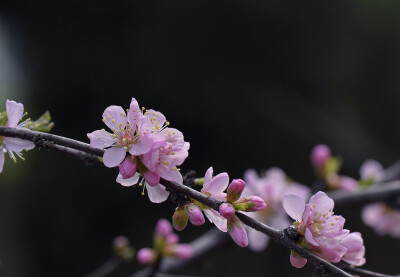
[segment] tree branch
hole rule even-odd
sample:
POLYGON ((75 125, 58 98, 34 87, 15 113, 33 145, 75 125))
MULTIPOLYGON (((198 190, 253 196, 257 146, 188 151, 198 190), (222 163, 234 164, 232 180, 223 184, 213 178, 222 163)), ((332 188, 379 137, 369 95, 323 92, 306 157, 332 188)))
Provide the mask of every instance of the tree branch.
MULTIPOLYGON (((56 135, 33 131, 26 129, 12 128, 0 126, 0 135, 4 136, 15 137, 34 142, 40 147, 40 143, 44 140, 49 142, 48 148, 72 155, 81 155, 81 153, 67 150, 66 147, 93 155, 101 156, 105 153, 103 149, 94 148, 85 143, 56 135), (51 143, 63 146, 65 147, 50 147, 51 143)), ((237 215, 246 225, 267 235, 273 240, 293 250, 308 260, 316 266, 323 266, 331 272, 341 276, 351 277, 351 275, 332 264, 322 259, 296 244, 293 240, 291 240, 283 230, 278 230, 257 221, 249 217, 242 213, 236 212, 237 215)), ((190 188, 180 184, 161 179, 160 183, 166 187, 170 192, 176 192, 189 197, 198 201, 218 211, 222 202, 218 201, 190 188)), ((341 198, 347 198, 344 196, 336 196, 336 201, 341 198)), ((378 200, 376 192, 374 194, 374 201, 378 200)), ((386 196, 386 192, 381 194, 381 197, 386 196)), ((367 198, 371 196, 369 194, 365 194, 367 198)), ((400 193, 400 190, 395 192, 400 193)))

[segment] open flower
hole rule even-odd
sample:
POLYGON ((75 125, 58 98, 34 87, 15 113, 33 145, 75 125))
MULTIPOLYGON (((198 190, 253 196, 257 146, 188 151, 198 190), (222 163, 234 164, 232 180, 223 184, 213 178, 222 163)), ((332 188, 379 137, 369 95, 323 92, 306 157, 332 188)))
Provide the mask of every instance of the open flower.
POLYGON ((168 128, 169 123, 163 114, 157 111, 140 109, 136 99, 132 98, 130 108, 126 113, 120 106, 111 106, 107 108, 103 114, 103 121, 114 133, 109 133, 103 129, 95 131, 89 134, 90 144, 94 147, 106 149, 102 160, 107 167, 114 167, 119 166, 119 174, 116 181, 124 186, 131 186, 137 183, 142 183, 141 178, 142 178, 150 200, 155 203, 159 203, 164 201, 169 197, 169 192, 159 183, 161 178, 171 181, 182 183, 182 177, 177 166, 181 165, 188 155, 189 143, 184 141, 183 134, 179 131, 172 128, 168 128))
MULTIPOLYGON (((302 237, 299 242, 299 245, 313 252, 322 258, 330 262, 339 262, 346 253, 348 249, 339 242, 348 235, 349 231, 343 228, 345 220, 342 216, 334 215, 333 211, 334 203, 332 199, 327 196, 324 192, 317 192, 310 200, 308 204, 305 204, 304 200, 295 194, 288 194, 284 196, 283 206, 288 215, 296 221, 294 225, 302 237)), ((292 251, 291 258, 291 262, 293 266, 300 268, 304 266, 307 260, 292 251)))
MULTIPOLYGON (((308 200, 311 192, 309 188, 305 186, 289 180, 282 169, 275 167, 269 169, 260 177, 255 170, 251 169, 247 170, 244 175, 246 186, 241 196, 246 196, 255 195, 260 197, 268 206, 264 210, 248 213, 249 216, 274 228, 281 229, 291 226, 291 223, 282 206, 283 196, 288 193, 293 193, 301 197, 304 201, 308 200)), ((261 251, 265 249, 269 242, 269 237, 262 233, 251 228, 247 228, 248 233, 249 247, 254 251, 261 251)))
MULTIPOLYGON (((30 141, 24 140, 18 138, 8 137, 4 137, 0 136, 0 173, 2 172, 5 158, 6 151, 12 159, 16 162, 16 156, 23 159, 21 152, 24 150, 29 150, 34 148, 34 143, 30 141)), ((23 104, 15 102, 16 101, 7 100, 6 103, 7 121, 5 126, 15 128, 25 128, 26 121, 20 123, 20 122, 24 115, 24 109, 23 104)))
MULTIPOLYGON (((362 219, 365 224, 370 227, 374 229, 377 234, 382 235, 389 235, 395 238, 400 238, 400 211, 394 208, 393 208, 382 202, 366 205, 362 210, 362 219)), ((397 202, 400 204, 400 201, 397 202)))
POLYGON ((348 251, 346 253, 343 257, 342 260, 352 265, 358 266, 362 266, 366 262, 365 255, 365 249, 362 237, 360 233, 358 232, 355 232, 351 233, 343 239, 342 239, 340 243, 345 247, 346 247, 348 251))

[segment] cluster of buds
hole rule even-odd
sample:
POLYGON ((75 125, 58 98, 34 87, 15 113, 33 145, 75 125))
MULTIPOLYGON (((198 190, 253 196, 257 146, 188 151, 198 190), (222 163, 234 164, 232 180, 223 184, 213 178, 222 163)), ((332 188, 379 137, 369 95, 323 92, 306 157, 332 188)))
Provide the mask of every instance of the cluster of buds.
MULTIPOLYGON (((336 263, 343 260, 350 264, 358 266, 365 264, 365 249, 360 233, 350 233, 349 230, 343 229, 345 220, 342 216, 333 214, 334 201, 323 192, 320 191, 310 198, 309 204, 305 204, 304 200, 295 194, 288 194, 284 196, 283 206, 288 215, 295 220, 293 225, 297 230, 300 235, 298 242, 299 245, 327 261, 336 263)), ((307 263, 307 260, 292 250, 290 258, 291 263, 294 267, 301 268, 307 263)))
POLYGON ((144 183, 151 201, 155 203, 159 203, 164 201, 169 197, 169 192, 159 183, 161 178, 175 182, 182 183, 183 179, 180 170, 177 166, 181 165, 188 155, 189 143, 184 141, 183 135, 180 131, 169 127, 169 123, 163 114, 154 110, 150 110, 140 109, 138 103, 133 97, 129 108, 126 113, 121 106, 110 106, 103 112, 103 122, 112 130, 112 134, 103 129, 87 134, 93 147, 105 149, 103 160, 105 166, 110 167, 119 167, 119 174, 116 181, 124 186, 131 186, 139 182, 140 184, 144 183))
POLYGON ((173 232, 172 227, 169 221, 165 219, 160 219, 157 223, 155 230, 153 248, 143 248, 138 251, 137 255, 137 259, 140 264, 145 265, 153 264, 158 260, 165 257, 173 257, 182 260, 188 259, 192 257, 192 250, 189 244, 179 244, 179 236, 173 232))
POLYGON ((202 211, 210 221, 214 223, 221 231, 226 232, 228 231, 232 238, 239 246, 244 247, 248 246, 248 239, 246 231, 243 224, 235 214, 236 211, 252 212, 262 210, 266 208, 266 204, 263 199, 257 196, 251 196, 240 198, 245 186, 245 182, 240 179, 233 180, 229 186, 229 177, 227 173, 221 173, 214 177, 212 176, 213 172, 212 166, 207 171, 203 180, 203 185, 201 192, 206 195, 213 198, 224 202, 220 207, 219 212, 194 200, 182 207, 177 208, 173 216, 173 225, 175 229, 180 231, 184 229, 189 221, 194 225, 202 225, 205 221, 202 211), (224 192, 228 186, 227 193, 224 192))

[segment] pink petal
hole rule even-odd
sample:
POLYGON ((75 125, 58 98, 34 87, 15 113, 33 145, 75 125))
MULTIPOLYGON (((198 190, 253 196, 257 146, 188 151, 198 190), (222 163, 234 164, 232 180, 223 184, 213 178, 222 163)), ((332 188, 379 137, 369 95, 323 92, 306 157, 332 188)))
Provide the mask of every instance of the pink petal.
POLYGON ((152 134, 148 134, 146 135, 141 135, 138 140, 137 143, 133 144, 132 147, 129 152, 132 155, 139 156, 137 155, 142 155, 148 153, 152 149, 154 141, 153 143, 153 141, 152 134))
POLYGON ((224 191, 227 187, 229 183, 229 177, 227 173, 220 173, 212 179, 205 189, 203 187, 203 192, 207 192, 211 194, 212 195, 218 194, 224 191))
POLYGON ((131 125, 131 129, 137 128, 136 127, 136 125, 138 121, 141 117, 142 116, 138 103, 135 98, 132 98, 129 111, 128 112, 128 116, 127 114, 129 124, 131 125))
POLYGON ((288 215, 295 220, 300 221, 301 221, 303 213, 305 208, 305 204, 304 200, 300 197, 294 194, 287 194, 284 196, 283 203, 283 207, 288 215))
POLYGON ((313 212, 315 214, 323 214, 328 212, 332 212, 332 211, 334 207, 334 201, 330 198, 323 192, 322 191, 318 191, 314 196, 312 196, 308 204, 315 205, 313 212))
POLYGON ((103 119, 106 125, 112 130, 116 130, 120 133, 120 123, 122 123, 121 128, 125 129, 127 121, 125 112, 122 107, 112 105, 112 106, 107 107, 103 114, 103 119))
POLYGON ((116 147, 112 147, 107 149, 106 149, 104 154, 103 157, 103 161, 104 165, 110 168, 113 167, 119 166, 120 164, 124 159, 126 155, 126 151, 124 148, 116 147))
POLYGON ((0 174, 3 170, 4 162, 5 158, 5 154, 2 146, 0 146, 0 174))
POLYGON ((258 175, 256 171, 257 170, 251 169, 247 169, 244 173, 244 178, 247 185, 254 185, 259 179, 258 175))
POLYGON ((159 184, 160 178, 160 177, 157 173, 149 171, 145 173, 143 173, 143 177, 144 177, 148 185, 149 184, 151 186, 155 186, 159 184))
POLYGON ((294 253, 292 252, 290 256, 290 261, 293 267, 300 268, 304 267, 307 262, 307 259, 304 258, 296 253, 294 253))
POLYGON ((227 232, 227 220, 220 215, 219 214, 219 213, 212 209, 204 209, 203 211, 204 213, 211 223, 214 223, 217 228, 224 232, 227 232))
POLYGON ((121 174, 118 174, 116 181, 117 182, 121 184, 122 186, 126 186, 126 187, 134 185, 139 181, 140 174, 136 173, 135 175, 129 178, 125 179, 124 180, 121 174))
POLYGON ((157 172, 161 177, 162 178, 172 182, 176 182, 180 184, 184 183, 183 182, 183 179, 181 174, 180 171, 174 169, 168 168, 162 168, 164 167, 157 169, 157 172))
POLYGON ((208 185, 211 181, 212 179, 213 169, 211 166, 206 172, 204 177, 203 188, 203 189, 208 186, 208 185))
POLYGON ((146 183, 146 187, 150 201, 154 203, 159 203, 163 202, 168 199, 169 193, 169 192, 164 189, 166 188, 159 184, 155 186, 151 186, 146 183))
POLYGON ((34 148, 35 146, 35 144, 34 143, 30 141, 24 140, 18 138, 6 137, 4 140, 5 148, 11 151, 16 152, 20 152, 24 150, 29 150, 34 148))
POLYGON ((241 228, 239 228, 234 222, 232 225, 233 227, 231 231, 229 233, 232 238, 235 242, 237 244, 241 247, 247 247, 248 245, 248 239, 246 230, 242 224, 241 228))
POLYGON ((103 148, 108 147, 114 144, 114 139, 109 132, 100 130, 96 130, 91 133, 88 133, 87 135, 90 140, 90 144, 92 147, 99 148, 103 148))
POLYGON ((308 242, 311 244, 315 246, 319 246, 319 243, 316 241, 315 241, 311 232, 307 227, 305 230, 305 238, 307 241, 308 242))
POLYGON ((6 106, 8 121, 6 126, 9 127, 15 127, 19 124, 18 123, 22 118, 24 111, 24 109, 23 104, 8 100, 6 102, 6 106))
POLYGON ((382 164, 375 160, 370 159, 370 160, 365 161, 362 165, 360 169, 360 173, 361 179, 368 179, 372 178, 375 182, 379 182, 383 180, 384 176, 384 170, 382 164))

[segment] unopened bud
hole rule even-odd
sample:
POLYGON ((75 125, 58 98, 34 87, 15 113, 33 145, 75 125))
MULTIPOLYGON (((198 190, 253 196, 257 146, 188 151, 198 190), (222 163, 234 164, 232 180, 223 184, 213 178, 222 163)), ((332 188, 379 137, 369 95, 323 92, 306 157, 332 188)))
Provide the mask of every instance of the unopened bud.
POLYGON ((235 208, 231 205, 233 204, 228 203, 224 203, 220 206, 219 211, 219 212, 223 217, 228 219, 229 218, 235 213, 235 208))
POLYGON ((132 156, 129 156, 121 163, 119 167, 119 171, 122 176, 123 179, 127 179, 134 176, 135 175, 137 170, 137 166, 136 157, 132 156))
POLYGON ((168 235, 172 233, 172 229, 171 225, 169 221, 165 219, 160 219, 157 223, 155 231, 156 233, 156 235, 163 237, 167 237, 168 235))
POLYGON ((175 230, 180 231, 184 230, 187 224, 189 217, 189 213, 186 209, 179 207, 177 207, 173 215, 173 228, 174 226, 175 230))
POLYGON ((235 242, 237 244, 242 247, 247 247, 248 243, 248 240, 247 233, 242 223, 239 218, 235 215, 233 215, 228 219, 227 223, 228 231, 230 235, 235 242))
POLYGON ((175 250, 175 255, 178 259, 185 260, 190 258, 193 256, 193 252, 191 246, 188 244, 177 244, 175 250))
POLYGON ((189 219, 192 224, 196 226, 202 225, 205 223, 205 219, 203 214, 199 207, 191 203, 191 204, 186 205, 186 208, 189 213, 189 219))
POLYGON ((171 233, 166 237, 166 241, 170 244, 177 244, 179 241, 179 237, 178 235, 174 233, 171 233))
POLYGON ((234 207, 238 210, 249 212, 256 211, 260 211, 265 209, 267 205, 263 199, 257 196, 252 196, 248 197, 245 197, 234 203, 234 207))
POLYGON ((154 250, 149 248, 142 248, 144 249, 140 249, 137 254, 137 259, 140 264, 145 265, 151 264, 155 261, 157 256, 154 250))
POLYGON ((330 157, 331 156, 331 152, 328 146, 321 144, 320 145, 316 145, 312 150, 311 155, 311 162, 315 168, 316 167, 318 169, 322 169, 324 168, 326 163, 330 157))
POLYGON ((227 201, 231 203, 235 202, 236 201, 240 198, 242 192, 245 187, 245 183, 243 180, 239 179, 234 179, 229 186, 227 192, 227 201))

